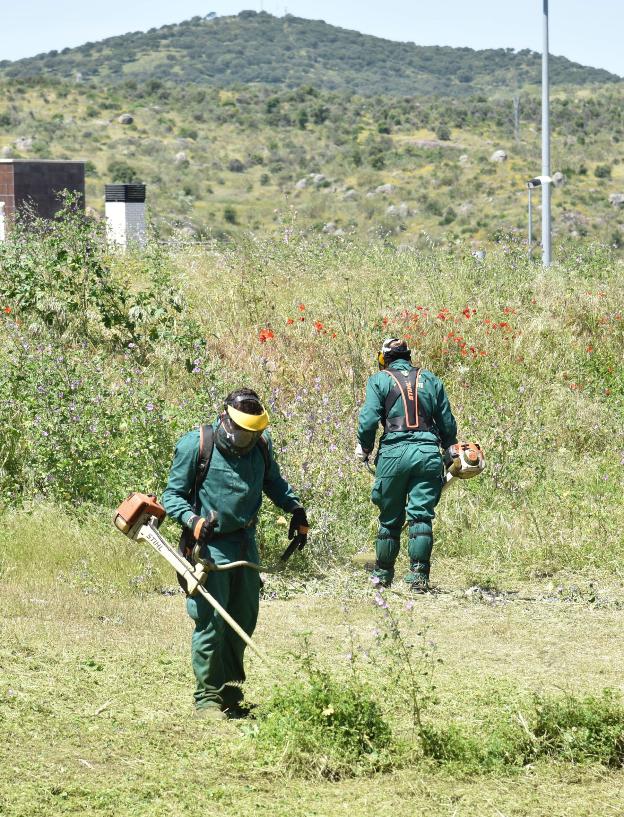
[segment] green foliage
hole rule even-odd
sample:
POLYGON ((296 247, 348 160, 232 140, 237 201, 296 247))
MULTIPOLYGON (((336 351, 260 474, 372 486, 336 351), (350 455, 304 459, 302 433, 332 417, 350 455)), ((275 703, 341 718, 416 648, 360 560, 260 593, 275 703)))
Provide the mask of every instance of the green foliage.
POLYGON ((131 183, 141 181, 140 177, 136 170, 125 161, 115 159, 108 162, 107 170, 112 182, 119 183, 131 183))
POLYGON ((27 316, 30 328, 48 328, 61 335, 70 335, 88 343, 105 337, 128 341, 132 339, 132 324, 127 315, 128 297, 126 288, 113 280, 104 258, 102 227, 84 216, 75 196, 68 194, 53 223, 25 216, 17 225, 10 240, 0 245, 0 294, 13 310, 22 312, 27 316))
POLYGON ((70 195, 53 224, 36 220, 18 226, 0 246, 0 297, 6 306, 3 314, 0 383, 4 398, 0 403, 0 415, 4 429, 0 470, 0 485, 5 503, 14 504, 29 496, 38 495, 75 503, 87 501, 110 503, 139 483, 161 484, 166 468, 161 452, 172 448, 177 430, 163 404, 163 391, 155 376, 164 359, 188 372, 198 371, 202 353, 195 323, 187 318, 183 326, 177 326, 186 306, 157 250, 147 255, 149 284, 142 288, 130 287, 111 272, 100 226, 85 217, 70 195))
POLYGON ((539 755, 553 756, 572 763, 596 762, 610 767, 619 768, 624 767, 624 705, 620 695, 605 689, 601 695, 581 697, 570 695, 555 697, 540 695, 535 700, 535 722, 532 728, 535 741, 535 752, 539 755))
POLYGON ((491 707, 488 728, 470 731, 457 723, 440 725, 428 724, 423 728, 422 740, 424 755, 440 763, 448 764, 466 773, 481 773, 504 767, 521 767, 546 757, 574 764, 597 763, 607 767, 620 768, 624 767, 624 707, 620 696, 606 688, 601 695, 593 696, 554 695, 542 694, 536 697, 531 708, 518 702, 501 700, 501 695, 495 695, 491 707))
POLYGON ((610 165, 604 164, 598 164, 594 170, 594 176, 597 178, 611 178, 612 173, 612 169, 610 165))
POLYGON ((281 687, 257 709, 257 726, 254 737, 257 749, 265 762, 280 767, 286 772, 310 778, 320 777, 335 781, 348 777, 374 773, 387 767, 391 761, 392 739, 391 730, 383 718, 379 707, 372 697, 372 691, 364 684, 350 678, 338 679, 311 665, 309 658, 305 665, 307 680, 293 681, 281 687))
POLYGON ((224 220, 228 223, 234 225, 237 223, 237 213, 235 208, 231 205, 227 205, 224 209, 223 214, 224 220))
MULTIPOLYGON (((539 158, 539 99, 533 91, 522 94, 520 143, 512 139, 510 100, 496 94, 451 99, 364 97, 345 92, 265 87, 257 84, 226 90, 165 82, 124 82, 112 92, 92 85, 36 79, 15 81, 0 89, 11 96, 9 143, 25 132, 32 136, 36 150, 47 158, 88 157, 86 203, 102 212, 102 181, 147 182, 149 215, 164 240, 177 230, 226 243, 250 226, 257 235, 279 235, 290 203, 295 207, 297 227, 313 233, 332 221, 346 234, 367 240, 377 235, 395 244, 425 247, 428 241, 453 245, 459 236, 488 243, 503 235, 526 234, 526 200, 521 194, 524 177, 539 158), (130 131, 113 120, 92 117, 92 110, 131 110, 138 126, 130 131), (462 127, 461 145, 438 138, 441 122, 449 130, 462 127), (498 166, 489 161, 493 144, 506 150, 511 160, 498 166), (221 214, 225 206, 236 206, 237 223, 223 230, 221 214), (406 217, 385 219, 388 205, 408 207, 406 217), (180 146, 179 134, 189 128, 198 137, 180 146), (383 197, 374 191, 391 180, 394 190, 383 197), (303 130, 297 123, 302 109, 309 115, 303 130), (452 222, 444 217, 449 207, 458 215, 452 222), (326 177, 322 183, 310 182, 317 173, 326 177), (69 105, 74 122, 65 121, 69 105), (305 188, 296 185, 301 178, 308 180, 305 188), (437 202, 429 209, 426 198, 437 202), (458 161, 463 151, 468 161, 458 161)), ((609 85, 588 94, 560 92, 552 100, 553 151, 566 157, 568 183, 553 193, 555 241, 575 243, 585 235, 609 244, 618 226, 619 210, 611 205, 606 190, 592 186, 593 170, 613 154, 613 128, 624 128, 623 88, 609 85), (582 133, 585 143, 581 149, 573 140, 582 133)), ((616 155, 610 165, 615 179, 616 155)))
MULTIPOLYGON (((164 94, 163 80, 184 84, 209 82, 223 87, 257 82, 288 87, 311 86, 375 95, 464 95, 539 83, 541 55, 527 50, 517 52, 504 48, 479 51, 394 42, 329 25, 320 20, 308 20, 289 15, 279 18, 266 13, 242 12, 235 17, 197 18, 178 24, 114 37, 59 53, 53 52, 3 65, 4 75, 12 79, 44 75, 72 79, 78 71, 91 81, 106 84, 148 80, 145 88, 151 95, 164 94)), ((562 57, 551 57, 551 80, 554 85, 617 82, 620 78, 604 70, 583 67, 562 57)), ((299 127, 305 127, 309 114, 302 110, 295 118, 299 127)), ((271 109, 277 109, 277 103, 270 102, 271 109)))

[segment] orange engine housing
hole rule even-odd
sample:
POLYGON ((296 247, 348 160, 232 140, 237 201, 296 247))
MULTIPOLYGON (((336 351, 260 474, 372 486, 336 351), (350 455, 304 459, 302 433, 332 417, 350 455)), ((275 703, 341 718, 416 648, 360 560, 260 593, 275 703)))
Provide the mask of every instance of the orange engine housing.
POLYGON ((448 453, 452 458, 452 462, 449 467, 449 472, 455 477, 462 479, 468 479, 478 475, 485 469, 485 459, 483 451, 481 447, 478 443, 458 443, 449 447, 448 453))
POLYGON ((114 525, 122 532, 126 534, 139 523, 151 517, 156 517, 160 523, 165 517, 166 513, 164 508, 157 500, 155 495, 148 495, 136 492, 130 494, 121 504, 116 511, 114 518, 114 525))

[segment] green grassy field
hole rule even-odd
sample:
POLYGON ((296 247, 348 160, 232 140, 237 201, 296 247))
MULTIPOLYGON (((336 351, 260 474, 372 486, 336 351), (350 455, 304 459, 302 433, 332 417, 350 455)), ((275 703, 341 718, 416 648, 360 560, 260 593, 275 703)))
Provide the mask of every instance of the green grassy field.
MULTIPOLYGON (((406 756, 394 771, 336 781, 292 775, 258 751, 247 720, 214 726, 193 719, 191 704, 192 676, 189 659, 190 626, 181 596, 131 591, 129 578, 147 558, 137 546, 97 525, 93 537, 50 510, 17 520, 12 534, 37 557, 3 574, 0 663, 0 714, 3 737, 0 812, 7 817, 26 815, 181 815, 197 809, 206 814, 337 815, 347 811, 374 816, 392 809, 396 814, 566 816, 622 814, 623 772, 595 764, 543 760, 518 768, 500 768, 480 773, 406 756), (45 552, 63 549, 75 566, 73 575, 49 565, 45 552), (99 570, 119 580, 103 587, 94 575, 99 570), (45 526, 49 519, 45 548, 36 532, 45 526)), ((409 613, 401 597, 388 597, 391 608, 406 632, 424 631, 434 646, 437 702, 428 708, 426 718, 436 725, 455 723, 483 740, 493 725, 517 718, 525 699, 535 692, 593 694, 607 687, 620 688, 624 667, 620 645, 620 618, 624 595, 621 580, 601 581, 589 589, 587 581, 571 575, 553 582, 537 581, 504 585, 520 595, 489 601, 467 591, 458 559, 437 560, 435 580, 444 593, 420 599, 409 613)), ((398 735, 409 735, 408 708, 385 679, 388 659, 376 651, 374 629, 382 624, 363 570, 344 569, 321 576, 310 586, 269 577, 257 635, 258 642, 275 660, 279 671, 269 672, 251 657, 247 697, 259 703, 293 675, 293 660, 305 635, 320 664, 348 681, 354 639, 367 654, 358 660, 358 670, 378 693, 384 713, 398 735)), ((171 587, 173 577, 154 565, 161 587, 171 587)))
MULTIPOLYGON (((622 473, 622 263, 596 244, 569 255, 557 245, 558 265, 548 271, 527 261, 521 245, 500 243, 481 264, 465 248, 400 252, 391 247, 291 233, 277 241, 250 237, 231 247, 151 248, 124 257, 109 254, 94 228, 74 216, 65 225, 4 244, 0 251, 2 431, 0 557, 0 815, 40 815, 301 814, 406 814, 565 817, 624 815, 621 611, 624 604, 622 473), (162 491, 175 439, 194 424, 213 416, 227 390, 244 382, 256 387, 268 402, 280 464, 310 510, 310 543, 282 575, 267 574, 257 639, 274 661, 270 670, 250 658, 247 696, 259 705, 256 718, 214 726, 193 719, 189 621, 173 575, 155 555, 123 538, 111 525, 113 509, 130 489, 162 491), (365 569, 376 528, 368 474, 353 459, 356 414, 382 336, 406 335, 418 361, 443 377, 464 438, 477 439, 485 448, 489 468, 478 480, 450 487, 439 505, 433 568, 434 594, 410 600, 401 588, 377 597, 365 569), (357 740, 347 702, 361 699, 383 739, 377 748, 363 735, 359 755, 340 754, 340 739, 357 740), (306 678, 327 677, 330 691, 320 707, 306 678)), ((285 527, 268 505, 258 528, 265 564, 271 566, 285 545, 285 527)))

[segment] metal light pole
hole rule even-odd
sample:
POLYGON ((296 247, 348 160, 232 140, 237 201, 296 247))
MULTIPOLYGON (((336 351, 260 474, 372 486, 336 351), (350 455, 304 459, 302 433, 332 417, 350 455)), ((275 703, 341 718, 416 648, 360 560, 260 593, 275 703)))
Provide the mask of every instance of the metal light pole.
MULTIPOLYGON (((543 0, 543 42, 542 65, 542 178, 550 178, 550 136, 549 113, 549 39, 548 16, 548 0, 543 0)), ((542 232, 543 264, 546 268, 551 265, 551 183, 545 183, 542 187, 542 232)))
POLYGON ((532 192, 533 186, 529 182, 527 186, 528 190, 528 255, 530 259, 532 256, 533 230, 532 225, 532 192))

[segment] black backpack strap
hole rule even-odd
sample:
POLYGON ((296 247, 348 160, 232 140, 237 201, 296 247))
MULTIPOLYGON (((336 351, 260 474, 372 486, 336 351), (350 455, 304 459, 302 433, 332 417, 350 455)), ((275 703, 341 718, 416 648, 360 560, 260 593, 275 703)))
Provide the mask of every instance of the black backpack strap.
POLYGON ((271 459, 268 442, 263 435, 261 435, 258 442, 259 448, 262 454, 264 461, 265 469, 265 473, 264 478, 266 479, 268 473, 270 468, 271 459))
MULTIPOLYGON (((214 444, 214 430, 212 425, 203 425, 199 427, 200 436, 198 460, 193 491, 190 498, 193 510, 196 514, 200 512, 199 501, 199 492, 209 470, 214 444)), ((195 542, 192 531, 183 526, 179 541, 179 553, 193 563, 192 552, 195 542)), ((177 579, 184 592, 188 594, 188 589, 186 580, 176 573, 177 579)))
POLYGON ((200 440, 198 461, 193 496, 193 506, 196 512, 199 512, 198 508, 199 492, 208 472, 212 456, 214 445, 214 430, 211 424, 199 426, 200 440))
POLYGON ((388 418, 387 417, 390 411, 399 397, 401 397, 402 391, 398 384, 395 382, 392 386, 388 394, 385 399, 384 404, 384 418, 388 418))

